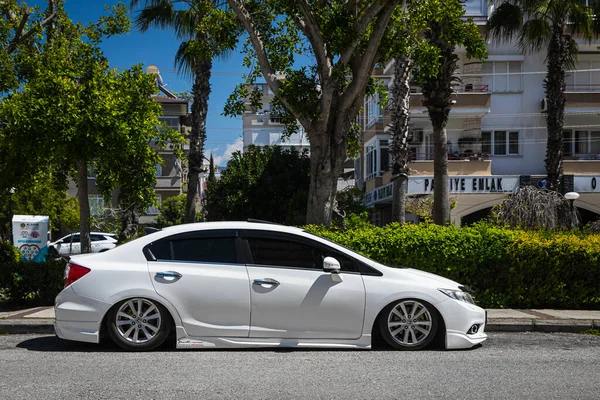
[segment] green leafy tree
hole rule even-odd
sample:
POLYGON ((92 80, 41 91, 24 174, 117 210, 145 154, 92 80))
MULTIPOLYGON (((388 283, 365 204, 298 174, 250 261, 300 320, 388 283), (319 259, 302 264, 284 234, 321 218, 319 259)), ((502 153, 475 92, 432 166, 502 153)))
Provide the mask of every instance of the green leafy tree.
POLYGON ((424 6, 424 18, 426 22, 426 27, 423 35, 426 41, 413 53, 415 62, 414 75, 416 81, 421 85, 424 99, 423 104, 427 109, 433 130, 434 146, 434 183, 435 181, 433 216, 434 223, 444 225, 450 222, 450 206, 448 180, 448 151, 446 126, 448 122, 450 112, 454 103, 455 85, 459 79, 455 76, 459 57, 456 51, 457 47, 464 47, 466 51, 466 58, 484 60, 487 56, 487 50, 483 39, 476 24, 471 19, 465 19, 465 11, 461 0, 428 0, 424 6))
POLYGON ((200 175, 203 171, 204 145, 206 138, 206 120, 208 109, 208 101, 211 90, 210 81, 213 58, 225 56, 234 49, 242 30, 234 14, 224 6, 226 2, 217 0, 131 0, 131 7, 134 8, 143 3, 144 7, 137 16, 136 23, 140 30, 147 31, 151 26, 173 30, 182 42, 176 55, 175 63, 180 72, 193 76, 194 82, 192 89, 192 125, 189 137, 188 170, 188 177, 185 222, 195 222, 199 197, 200 175))
POLYGON ((216 220, 218 218, 218 209, 217 205, 212 202, 210 194, 212 189, 214 189, 217 181, 215 173, 214 158, 211 152, 209 163, 209 168, 207 181, 206 202, 206 207, 209 220, 211 217, 211 211, 216 220))
POLYGON ((563 157, 563 130, 565 103, 566 69, 575 69, 578 53, 577 38, 589 41, 600 34, 600 24, 597 17, 600 11, 600 2, 595 0, 586 1, 576 0, 505 0, 500 3, 489 18, 487 26, 492 37, 497 40, 511 41, 515 38, 520 49, 530 53, 547 52, 546 62, 547 72, 544 82, 547 103, 546 122, 548 135, 545 164, 549 189, 555 191, 559 189, 563 157))
POLYGON ((157 217, 156 226, 160 228, 184 223, 186 198, 186 194, 182 194, 182 195, 170 197, 164 200, 159 207, 160 214, 157 217))
POLYGON ((382 60, 380 45, 388 30, 388 24, 400 0, 347 1, 343 0, 321 1, 293 0, 228 0, 229 4, 241 21, 248 34, 245 63, 247 67, 258 66, 249 73, 246 81, 235 90, 225 108, 226 115, 242 115, 246 110, 244 99, 251 99, 251 108, 258 109, 262 103, 262 93, 252 85, 261 74, 275 95, 273 108, 288 126, 288 133, 298 128, 298 123, 306 130, 311 146, 310 156, 311 160, 310 186, 307 207, 307 223, 330 224, 334 205, 338 175, 347 156, 348 142, 355 142, 360 130, 354 120, 362 107, 365 94, 371 94, 377 89, 371 73, 376 64, 382 60), (299 54, 311 54, 310 65, 299 67, 296 62, 299 54))
POLYGON ((220 179, 209 184, 209 205, 209 220, 245 220, 249 218, 255 218, 290 225, 302 225, 305 221, 309 176, 310 161, 306 152, 300 154, 296 149, 286 150, 278 146, 265 148, 250 146, 244 153, 235 152, 222 173, 220 179))
MULTIPOLYGON (((116 187, 122 187, 120 199, 123 204, 142 208, 154 203, 155 164, 161 159, 150 143, 156 143, 160 147, 168 141, 176 143, 179 139, 172 130, 158 130, 161 107, 150 97, 156 90, 153 78, 143 73, 140 66, 118 73, 108 68, 108 62, 99 47, 103 38, 126 32, 129 26, 126 8, 121 4, 113 7, 111 15, 103 17, 96 23, 86 26, 73 23, 64 11, 61 2, 54 6, 56 16, 53 22, 53 34, 43 42, 41 54, 27 61, 27 67, 33 74, 20 90, 0 103, 0 119, 4 123, 2 151, 16 161, 20 159, 24 171, 35 171, 44 168, 66 171, 76 178, 80 211, 80 225, 82 252, 90 252, 90 211, 88 199, 88 168, 93 166, 97 173, 96 180, 100 191, 107 199, 116 187), (116 165, 115 160, 123 162, 116 165)), ((23 171, 17 177, 23 182, 23 171)))
POLYGON ((44 28, 50 26, 57 13, 53 12, 54 0, 48 0, 48 9, 43 13, 39 7, 30 7, 24 2, 20 3, 16 0, 1 0, 0 5, 0 57, 0 93, 16 89, 27 71, 20 68, 20 60, 37 51, 36 46, 40 43, 39 36, 44 28))

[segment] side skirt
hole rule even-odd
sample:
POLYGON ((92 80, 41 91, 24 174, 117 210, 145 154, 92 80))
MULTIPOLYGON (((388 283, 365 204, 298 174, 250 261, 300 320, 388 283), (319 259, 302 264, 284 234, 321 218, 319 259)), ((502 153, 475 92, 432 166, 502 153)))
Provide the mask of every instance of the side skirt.
POLYGON ((179 349, 202 348, 261 348, 277 347, 282 348, 337 348, 360 349, 371 349, 371 334, 363 334, 359 339, 351 340, 317 339, 261 338, 233 338, 211 337, 188 337, 185 331, 181 326, 176 327, 177 338, 176 347, 179 349))

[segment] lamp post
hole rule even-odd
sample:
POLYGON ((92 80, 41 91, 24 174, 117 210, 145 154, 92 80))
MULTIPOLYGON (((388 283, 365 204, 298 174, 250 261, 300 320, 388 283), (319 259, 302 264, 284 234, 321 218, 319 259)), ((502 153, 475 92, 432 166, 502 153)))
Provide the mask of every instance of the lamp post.
POLYGON ((565 199, 569 200, 570 201, 571 209, 572 213, 574 210, 574 201, 578 199, 580 197, 579 193, 575 192, 569 192, 564 195, 565 199))

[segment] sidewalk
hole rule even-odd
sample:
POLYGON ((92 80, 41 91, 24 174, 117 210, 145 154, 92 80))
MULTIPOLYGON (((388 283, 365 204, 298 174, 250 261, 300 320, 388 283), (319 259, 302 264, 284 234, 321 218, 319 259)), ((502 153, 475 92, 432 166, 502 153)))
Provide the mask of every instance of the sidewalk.
MULTIPOLYGON (((554 310, 543 309, 536 310, 489 309, 486 328, 486 332, 525 332, 529 331, 548 332, 580 332, 591 329, 600 329, 600 311, 554 310)), ((53 334, 54 310, 52 306, 8 311, 0 311, 0 334, 21 334, 30 333, 53 334)))

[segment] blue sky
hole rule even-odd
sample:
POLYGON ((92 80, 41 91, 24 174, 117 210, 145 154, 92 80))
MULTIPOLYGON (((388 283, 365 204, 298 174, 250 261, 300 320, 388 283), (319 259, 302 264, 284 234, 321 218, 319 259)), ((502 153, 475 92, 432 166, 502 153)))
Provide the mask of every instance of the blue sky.
MULTIPOLYGON (((103 43, 102 48, 112 67, 124 69, 136 64, 143 64, 144 68, 152 64, 156 65, 159 69, 164 83, 169 90, 179 92, 191 90, 192 80, 177 73, 174 67, 174 58, 180 42, 169 31, 153 30, 144 33, 138 32, 134 26, 129 34, 108 39, 103 43)), ((227 61, 215 60, 211 82, 212 91, 210 95, 207 125, 207 140, 205 146, 206 157, 212 152, 218 165, 225 165, 232 152, 241 149, 242 125, 241 118, 232 118, 221 116, 226 99, 232 92, 236 84, 241 82, 243 73, 247 71, 242 65, 242 55, 236 51, 227 61)), ((75 21, 88 22, 96 21, 99 16, 106 14, 105 5, 115 5, 119 1, 111 0, 65 0, 65 7, 71 19, 75 21)), ((28 4, 38 4, 43 7, 47 3, 42 0, 28 2, 28 4)), ((129 15, 134 19, 136 12, 129 15)), ((128 6, 129 0, 123 2, 128 6)))

